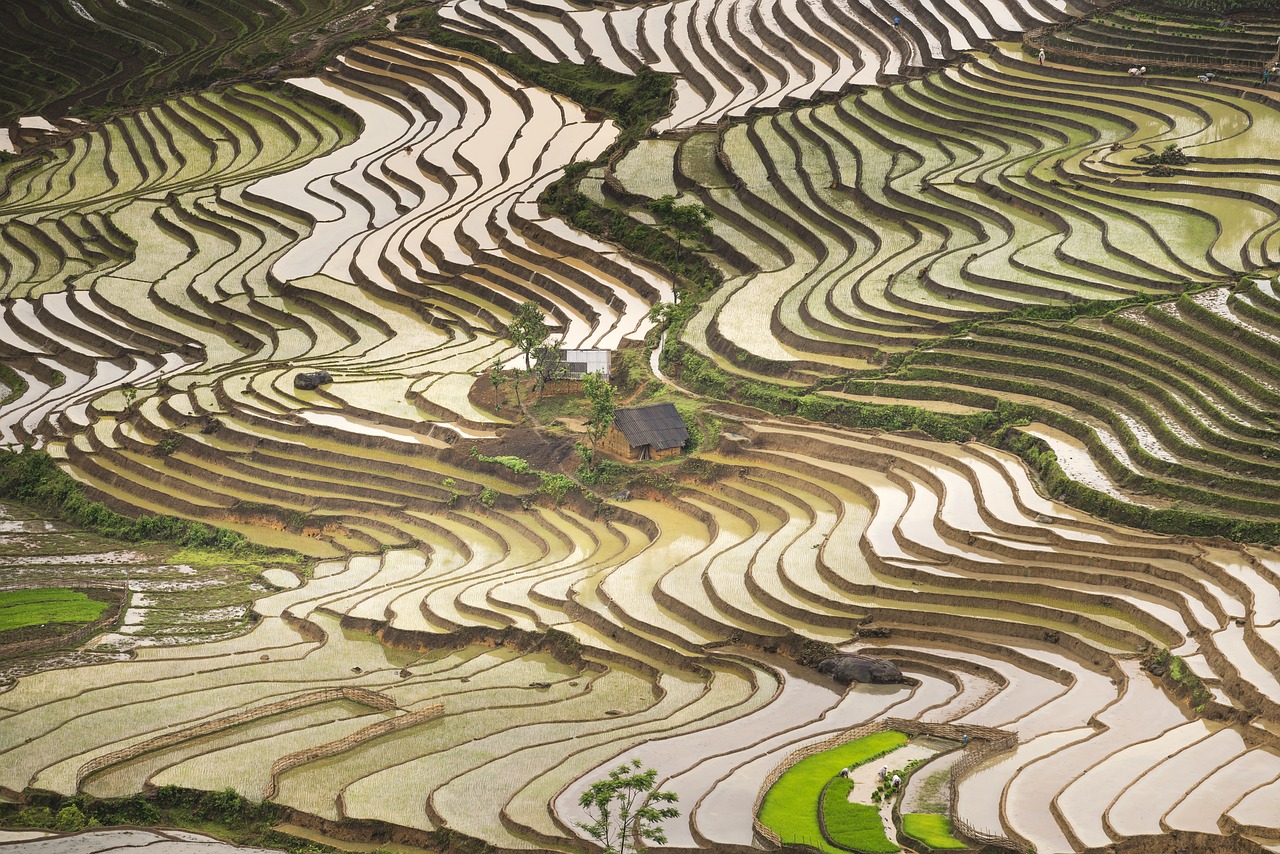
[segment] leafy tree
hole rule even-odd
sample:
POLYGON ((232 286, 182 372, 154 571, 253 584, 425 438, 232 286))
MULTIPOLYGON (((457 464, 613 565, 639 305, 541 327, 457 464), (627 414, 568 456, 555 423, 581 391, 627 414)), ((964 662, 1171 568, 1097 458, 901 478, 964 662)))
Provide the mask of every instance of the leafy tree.
POLYGON ((501 385, 504 379, 501 363, 496 360, 490 367, 488 371, 488 376, 494 389, 497 401, 495 411, 501 410, 503 396, 501 390, 501 385))
POLYGON ((713 214, 709 209, 699 204, 677 205, 673 196, 667 195, 648 203, 647 208, 665 225, 674 229, 680 237, 698 237, 707 235, 707 224, 712 218, 713 214))
POLYGON ((506 338, 525 355, 525 371, 532 370, 532 353, 544 345, 550 333, 550 328, 547 323, 541 308, 536 302, 528 301, 518 307, 506 329, 506 338))
POLYGON ((583 389, 589 404, 589 417, 587 421, 587 437, 590 444, 589 455, 584 453, 584 462, 589 467, 594 464, 596 447, 599 440, 603 438, 613 423, 616 411, 614 386, 597 374, 589 373, 584 376, 583 389))
POLYGON ((606 854, 624 854, 639 844, 638 839, 653 841, 659 845, 667 843, 666 837, 660 825, 665 820, 679 816, 679 809, 669 805, 678 802, 678 796, 672 791, 656 791, 657 772, 653 768, 642 770, 641 760, 634 760, 629 764, 621 764, 609 773, 608 777, 591 785, 580 797, 579 804, 594 821, 587 823, 579 822, 578 826, 605 847, 606 854))
POLYGON ((544 386, 548 383, 568 376, 568 367, 560 357, 560 348, 552 343, 537 348, 533 354, 535 391, 540 396, 544 386))

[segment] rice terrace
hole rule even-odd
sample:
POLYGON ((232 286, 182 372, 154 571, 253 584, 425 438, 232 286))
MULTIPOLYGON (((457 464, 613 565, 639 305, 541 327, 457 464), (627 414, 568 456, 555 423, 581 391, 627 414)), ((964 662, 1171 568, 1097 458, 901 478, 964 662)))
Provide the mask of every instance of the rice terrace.
POLYGON ((1280 8, 1275 0, 90 0, 0 2, 0 842, 0 854, 359 852, 983 852, 987 854, 1248 854, 1280 850, 1280 8))

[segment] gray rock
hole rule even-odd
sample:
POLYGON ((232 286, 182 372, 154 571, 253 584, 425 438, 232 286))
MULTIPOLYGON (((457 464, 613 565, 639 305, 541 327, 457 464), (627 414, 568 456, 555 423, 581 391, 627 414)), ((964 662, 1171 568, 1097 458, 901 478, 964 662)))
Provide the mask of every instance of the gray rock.
POLYGON ((331 375, 326 371, 320 370, 319 371, 305 372, 295 375, 294 380, 294 388, 302 390, 313 390, 322 385, 333 382, 331 375))
POLYGON ((816 666, 819 672, 829 676, 844 685, 859 683, 891 684, 905 681, 902 673, 897 666, 887 661, 859 655, 845 654, 824 659, 816 666))

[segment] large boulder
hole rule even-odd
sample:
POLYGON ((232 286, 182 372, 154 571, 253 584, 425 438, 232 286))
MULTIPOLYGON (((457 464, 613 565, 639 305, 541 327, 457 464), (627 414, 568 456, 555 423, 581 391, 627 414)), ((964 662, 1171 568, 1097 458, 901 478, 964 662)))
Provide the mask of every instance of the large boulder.
POLYGON ((902 673, 898 667, 891 662, 866 656, 847 654, 843 654, 824 659, 818 663, 817 670, 845 685, 856 683, 874 683, 883 684, 900 683, 905 681, 902 673))
POLYGON ((298 373, 294 378, 294 388, 301 390, 313 390, 322 385, 333 382, 331 375, 326 371, 322 370, 298 373))

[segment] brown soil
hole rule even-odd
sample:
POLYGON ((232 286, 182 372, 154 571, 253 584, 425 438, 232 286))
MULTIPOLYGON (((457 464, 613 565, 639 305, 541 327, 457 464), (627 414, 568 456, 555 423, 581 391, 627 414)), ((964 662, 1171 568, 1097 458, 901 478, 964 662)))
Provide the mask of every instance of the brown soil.
MULTIPOLYGON (((571 470, 576 464, 575 439, 571 436, 552 435, 530 428, 518 427, 502 431, 497 440, 487 440, 476 449, 485 456, 515 456, 526 460, 533 469, 552 472, 571 470)), ((472 443, 461 438, 451 449, 440 452, 443 460, 458 466, 473 469, 480 465, 491 466, 471 460, 472 443)), ((487 380, 477 384, 487 384, 487 380)))

